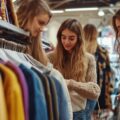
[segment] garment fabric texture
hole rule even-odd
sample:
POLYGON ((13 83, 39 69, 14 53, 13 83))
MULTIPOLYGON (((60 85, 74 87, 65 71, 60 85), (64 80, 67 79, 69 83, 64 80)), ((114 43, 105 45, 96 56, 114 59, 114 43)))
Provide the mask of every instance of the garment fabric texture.
POLYGON ((57 90, 55 89, 57 89, 55 85, 55 83, 52 79, 52 78, 47 75, 46 75, 48 79, 50 86, 51 93, 52 99, 53 113, 54 120, 59 120, 59 114, 58 103, 58 99, 57 90))
POLYGON ((40 83, 40 78, 38 76, 33 70, 29 69, 23 65, 21 63, 19 66, 23 72, 26 78, 26 81, 28 85, 29 93, 29 111, 30 109, 29 114, 30 115, 29 118, 31 120, 48 120, 47 110, 46 107, 46 103, 44 93, 43 87, 41 81, 40 83))
POLYGON ((59 107, 59 120, 73 120, 73 112, 71 102, 70 97, 66 83, 63 77, 59 71, 53 68, 52 64, 50 64, 49 62, 48 67, 43 66, 42 64, 31 57, 32 56, 27 55, 27 56, 30 61, 31 62, 39 69, 41 69, 42 68, 45 73, 49 74, 49 76, 53 79, 54 77, 55 86, 57 83, 57 85, 56 89, 57 88, 58 100, 59 102, 58 101, 59 107))
POLYGON ((46 100, 45 98, 46 102, 46 106, 49 120, 53 120, 53 111, 52 100, 52 96, 50 90, 51 92, 49 82, 47 78, 45 78, 45 76, 39 72, 39 71, 34 68, 31 69, 36 72, 39 77, 40 77, 41 83, 43 86, 45 96, 46 100))
MULTIPOLYGON (((100 46, 98 46, 96 51, 95 56, 97 63, 97 82, 101 89, 101 93, 98 101, 99 101, 100 108, 103 109, 110 109, 112 108, 111 99, 110 95, 112 92, 113 87, 111 83, 111 71, 109 58, 107 50, 100 46)), ((98 110, 98 106, 97 104, 95 109, 98 110)))
MULTIPOLYGON (((69 92, 71 99, 73 112, 78 112, 76 111, 84 110, 86 106, 87 99, 90 98, 92 99, 93 98, 93 100, 97 100, 97 97, 98 99, 100 93, 100 89, 98 85, 97 84, 97 79, 96 68, 96 64, 94 56, 88 53, 85 54, 86 59, 86 63, 87 67, 86 66, 83 76, 79 75, 79 78, 78 79, 74 79, 76 78, 74 74, 73 73, 70 74, 73 74, 70 78, 67 78, 70 76, 64 76, 65 79, 70 79, 76 80, 77 83, 78 81, 80 92, 81 90, 81 95, 79 94, 74 90, 69 90, 69 92), (94 98, 92 97, 94 96, 94 98)), ((55 62, 55 52, 53 51, 49 53, 48 54, 48 55, 50 62, 54 64, 55 62)), ((55 65, 57 66, 53 66, 57 69, 59 69, 59 66, 55 65)))
POLYGON ((20 85, 19 85, 17 77, 14 72, 9 69, 9 68, 2 64, 0 64, 0 70, 1 70, 3 74, 2 73, 3 77, 2 75, 3 80, 4 92, 6 101, 8 116, 9 120, 24 120, 25 118, 24 113, 24 109, 23 105, 22 96, 20 85))
POLYGON ((2 81, 3 82, 1 75, 0 78, 0 120, 8 120, 7 108, 6 107, 5 97, 4 92, 3 85, 2 81))
POLYGON ((3 63, 9 68, 16 74, 19 84, 21 88, 22 94, 23 103, 25 116, 25 120, 29 120, 29 99, 28 92, 28 88, 25 77, 20 68, 14 64, 8 61, 8 62, 3 63))

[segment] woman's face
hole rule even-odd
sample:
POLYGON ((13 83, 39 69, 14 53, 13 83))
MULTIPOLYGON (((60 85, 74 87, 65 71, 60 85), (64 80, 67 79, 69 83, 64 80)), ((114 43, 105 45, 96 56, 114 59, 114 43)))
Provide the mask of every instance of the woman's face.
POLYGON ((118 37, 120 37, 120 18, 115 20, 117 31, 118 29, 118 37))
POLYGON ((32 21, 30 19, 28 22, 26 26, 26 29, 28 32, 29 30, 32 36, 33 37, 37 37, 40 33, 41 32, 42 32, 44 28, 47 24, 50 18, 49 18, 48 14, 40 14, 36 16, 35 16, 32 21))
POLYGON ((64 49, 70 53, 71 53, 73 49, 76 45, 77 41, 77 37, 76 33, 73 32, 68 29, 66 29, 62 31, 61 37, 61 41, 64 48, 64 49))

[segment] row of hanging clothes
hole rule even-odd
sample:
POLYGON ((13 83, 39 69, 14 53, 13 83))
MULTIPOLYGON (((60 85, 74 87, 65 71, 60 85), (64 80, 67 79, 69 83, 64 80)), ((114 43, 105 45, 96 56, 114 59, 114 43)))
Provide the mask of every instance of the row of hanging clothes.
POLYGON ((16 14, 15 13, 14 7, 15 7, 12 0, 1 0, 0 3, 0 19, 4 20, 5 21, 14 25, 19 26, 16 14))
MULTIPOLYGON (((22 45, 19 41, 10 40, 12 38, 14 38, 14 34, 12 34, 11 37, 9 36, 9 40, 3 37, 0 38, 0 120, 72 120, 72 110, 70 98, 66 84, 64 79, 60 73, 51 66, 53 65, 49 64, 48 66, 44 66, 44 65, 37 61, 29 55, 23 53, 26 49, 26 42, 22 41, 22 45)), ((15 35, 18 33, 19 34, 18 30, 15 35)))

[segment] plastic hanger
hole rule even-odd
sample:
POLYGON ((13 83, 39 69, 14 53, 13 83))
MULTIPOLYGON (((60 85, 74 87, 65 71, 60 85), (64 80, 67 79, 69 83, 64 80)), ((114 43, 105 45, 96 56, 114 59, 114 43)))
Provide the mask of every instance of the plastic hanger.
POLYGON ((10 60, 11 61, 16 64, 18 65, 23 64, 29 68, 31 68, 32 67, 30 63, 25 61, 26 60, 21 59, 21 57, 19 57, 18 52, 4 49, 4 51, 6 55, 10 60))

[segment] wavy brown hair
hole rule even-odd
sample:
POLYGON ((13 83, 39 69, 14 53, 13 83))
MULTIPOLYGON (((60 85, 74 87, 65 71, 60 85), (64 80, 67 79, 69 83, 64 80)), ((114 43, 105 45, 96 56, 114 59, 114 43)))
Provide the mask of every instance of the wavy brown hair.
MULTIPOLYGON (((52 14, 51 15, 50 9, 48 5, 45 1, 46 0, 19 0, 18 5, 19 6, 17 10, 17 15, 19 24, 21 28, 25 29, 26 23, 27 25, 28 20, 33 20, 35 16, 36 16, 41 13, 42 14, 48 14, 49 18, 51 18, 52 14)), ((31 36, 30 36, 32 40, 32 44, 28 47, 29 49, 28 48, 28 53, 32 55, 35 59, 39 61, 45 65, 47 65, 48 61, 48 59, 43 49, 42 48, 40 37, 41 36, 36 36, 38 37, 34 38, 31 36)))
POLYGON ((86 24, 83 29, 84 31, 85 40, 85 44, 86 50, 90 53, 94 54, 96 51, 97 46, 97 42, 98 32, 96 27, 92 24, 86 24))
POLYGON ((118 30, 116 26, 116 19, 120 20, 120 8, 115 14, 112 19, 112 24, 115 31, 116 37, 115 43, 114 47, 115 49, 118 53, 120 56, 120 41, 118 39, 118 30))
POLYGON ((76 80, 80 80, 80 76, 84 75, 84 71, 86 66, 85 61, 86 57, 85 57, 84 40, 83 34, 82 27, 79 21, 75 19, 68 19, 64 21, 61 25, 58 31, 57 35, 57 39, 58 41, 57 46, 55 52, 55 63, 53 63, 57 69, 61 72, 66 79, 70 79, 72 78, 76 80), (68 53, 64 48, 61 41, 61 37, 62 33, 65 29, 67 29, 73 32, 77 35, 77 43, 71 54, 68 53))

